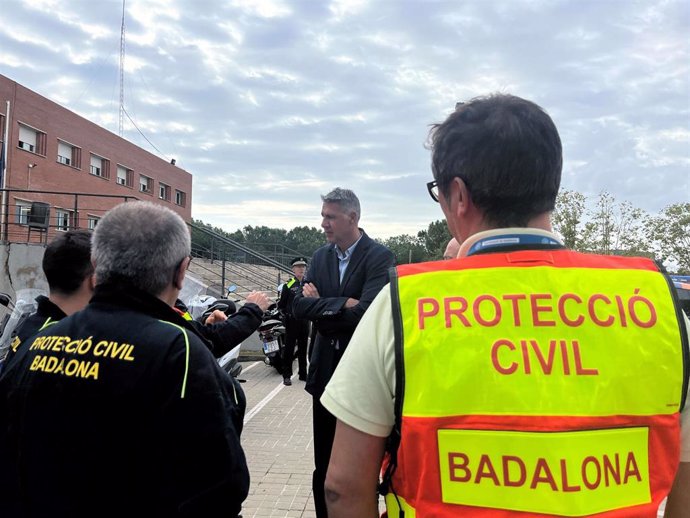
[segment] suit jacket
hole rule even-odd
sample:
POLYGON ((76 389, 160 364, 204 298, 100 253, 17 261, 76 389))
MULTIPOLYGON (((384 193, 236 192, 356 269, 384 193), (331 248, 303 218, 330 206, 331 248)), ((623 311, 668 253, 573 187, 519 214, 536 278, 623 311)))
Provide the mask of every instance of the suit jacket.
POLYGON ((395 263, 394 255, 389 249, 371 239, 360 229, 362 233, 361 239, 355 248, 343 277, 343 282, 339 283, 339 261, 333 244, 326 245, 318 249, 312 257, 305 281, 315 284, 319 292, 319 298, 304 297, 301 290, 295 295, 292 308, 295 317, 312 320, 316 332, 305 390, 318 398, 323 392, 347 346, 356 327, 364 313, 380 290, 388 281, 388 271, 395 263), (351 308, 343 308, 348 298, 360 300, 358 304, 351 308))

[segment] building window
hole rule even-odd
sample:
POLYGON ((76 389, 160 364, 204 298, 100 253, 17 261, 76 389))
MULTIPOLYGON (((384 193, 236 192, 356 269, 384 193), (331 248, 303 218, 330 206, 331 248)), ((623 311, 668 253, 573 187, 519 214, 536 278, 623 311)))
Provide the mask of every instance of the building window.
POLYGON ((96 216, 90 215, 88 215, 87 220, 87 228, 90 230, 94 230, 100 218, 96 216))
POLYGON ((3 142, 4 138, 5 130, 5 116, 4 114, 0 114, 0 142, 3 142))
POLYGON ((67 231, 70 229, 71 213, 68 211, 57 209, 56 212, 56 229, 60 231, 67 231))
POLYGON ((19 134, 18 147, 24 150, 37 154, 45 156, 46 138, 46 134, 32 127, 19 123, 19 134))
POLYGON ((162 183, 159 183, 159 199, 167 201, 170 201, 171 192, 171 188, 167 185, 162 183))
POLYGON ((81 149, 66 142, 58 139, 58 147, 57 162, 79 169, 81 168, 81 149))
POLYGON ((30 202, 16 200, 16 208, 15 215, 16 213, 15 222, 20 225, 28 225, 28 217, 30 212, 31 206, 30 202))
POLYGON ((90 173, 95 176, 101 177, 107 179, 109 178, 109 169, 110 161, 104 158, 94 154, 90 154, 90 173))
POLYGON ((145 193, 152 194, 153 190, 153 179, 144 175, 140 175, 139 189, 141 193, 145 193))
POLYGON ((178 190, 175 190, 175 204, 184 207, 186 206, 186 193, 183 192, 178 190))
POLYGON ((116 180, 117 184, 129 187, 132 187, 132 177, 133 173, 132 170, 124 166, 117 164, 117 176, 116 180))

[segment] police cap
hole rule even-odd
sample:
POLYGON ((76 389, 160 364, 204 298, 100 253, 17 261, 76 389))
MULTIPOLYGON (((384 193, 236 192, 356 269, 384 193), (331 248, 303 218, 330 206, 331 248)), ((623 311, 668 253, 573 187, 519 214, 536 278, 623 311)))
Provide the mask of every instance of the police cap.
POLYGON ((307 259, 304 257, 300 257, 293 258, 291 262, 291 266, 297 266, 302 265, 306 266, 307 264, 307 259))

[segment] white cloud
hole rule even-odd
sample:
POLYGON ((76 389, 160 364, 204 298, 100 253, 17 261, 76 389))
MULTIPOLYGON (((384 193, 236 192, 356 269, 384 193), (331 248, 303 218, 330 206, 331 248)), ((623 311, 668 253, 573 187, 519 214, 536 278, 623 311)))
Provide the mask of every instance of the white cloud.
MULTIPOLYGON (((444 119, 458 101, 501 90, 535 100, 555 118, 565 147, 563 186, 594 197, 603 189, 648 211, 689 198, 690 152, 687 120, 690 115, 690 23, 685 0, 660 1, 490 0, 484 2, 335 0, 330 2, 177 0, 127 0, 126 13, 125 106, 150 142, 194 174, 193 216, 232 230, 248 224, 274 226, 319 225, 320 194, 337 185, 352 188, 362 199, 364 224, 371 235, 415 234, 443 215, 429 198, 423 184, 430 179, 429 152, 423 146, 430 124, 444 119)), ((0 72, 117 133, 121 3, 78 0, 3 0, 3 25, 0 29, 0 72)), ((126 121, 125 137, 154 153, 149 143, 126 121)))
POLYGON ((275 0, 233 0, 231 4, 246 12, 258 16, 266 18, 274 18, 287 16, 291 14, 291 10, 286 2, 275 0))
POLYGON ((335 19, 338 20, 350 16, 354 16, 358 14, 367 7, 368 1, 366 0, 334 0, 329 4, 329 9, 333 14, 335 19))

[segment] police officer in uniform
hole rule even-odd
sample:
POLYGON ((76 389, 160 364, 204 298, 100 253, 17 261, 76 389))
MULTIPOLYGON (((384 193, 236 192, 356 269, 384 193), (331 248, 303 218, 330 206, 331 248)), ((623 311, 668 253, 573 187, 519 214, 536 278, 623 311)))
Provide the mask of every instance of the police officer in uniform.
POLYGON ((291 385, 291 380, 295 346, 297 346, 298 374, 300 380, 306 381, 307 367, 307 352, 310 324, 309 320, 297 319, 293 316, 291 305, 296 293, 302 289, 308 261, 303 257, 297 257, 290 261, 294 276, 282 287, 278 306, 286 315, 285 327, 286 331, 285 346, 282 357, 284 385, 291 385))

